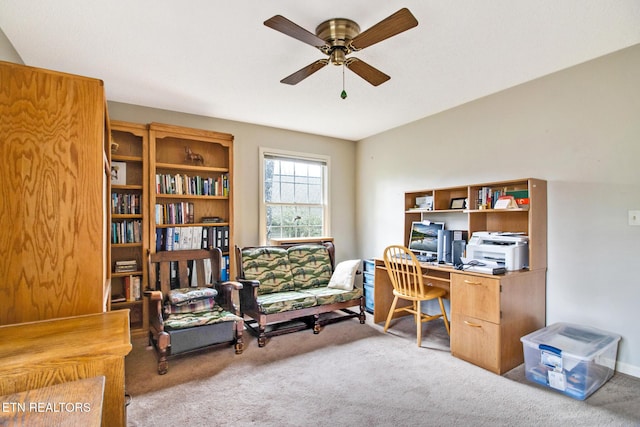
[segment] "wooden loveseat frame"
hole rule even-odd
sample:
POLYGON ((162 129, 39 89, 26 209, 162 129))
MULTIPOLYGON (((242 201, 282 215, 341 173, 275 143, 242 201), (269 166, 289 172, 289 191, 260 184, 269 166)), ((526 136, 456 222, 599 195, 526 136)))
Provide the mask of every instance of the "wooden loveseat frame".
POLYGON ((357 317, 361 324, 365 323, 364 299, 362 287, 358 286, 351 290, 334 289, 327 286, 335 267, 335 248, 332 242, 324 242, 320 244, 305 244, 286 247, 274 246, 236 247, 238 274, 237 281, 243 285, 240 291, 240 310, 248 330, 258 337, 258 347, 265 347, 267 338, 306 329, 313 328, 313 333, 318 334, 324 325, 357 317), (349 309, 356 306, 360 308, 357 313, 349 309))

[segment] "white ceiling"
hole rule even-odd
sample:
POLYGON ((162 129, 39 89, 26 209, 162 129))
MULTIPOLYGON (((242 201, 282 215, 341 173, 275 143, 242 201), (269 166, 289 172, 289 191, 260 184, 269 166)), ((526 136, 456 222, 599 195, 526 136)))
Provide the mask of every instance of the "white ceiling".
POLYGON ((0 26, 26 64, 104 79, 108 100, 252 123, 352 140, 358 140, 640 42, 640 0, 406 0, 401 3, 384 0, 325 0, 321 1, 277 0, 222 1, 218 0, 0 0, 0 26), (403 7, 408 7, 419 21, 419 26, 353 54, 392 77, 389 81, 375 88, 347 69, 345 74, 347 99, 341 100, 342 68, 329 65, 295 86, 278 83, 281 79, 324 56, 314 48, 262 25, 265 20, 278 13, 312 32, 324 20, 342 16, 356 21, 363 31, 403 7))

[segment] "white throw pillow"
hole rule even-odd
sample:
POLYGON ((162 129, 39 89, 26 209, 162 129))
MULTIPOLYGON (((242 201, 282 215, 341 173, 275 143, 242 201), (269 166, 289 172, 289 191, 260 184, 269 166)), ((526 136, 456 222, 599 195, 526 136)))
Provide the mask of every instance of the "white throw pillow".
POLYGON ((340 262, 333 273, 328 286, 330 288, 345 290, 349 291, 353 289, 357 270, 361 263, 361 259, 355 259, 340 262))

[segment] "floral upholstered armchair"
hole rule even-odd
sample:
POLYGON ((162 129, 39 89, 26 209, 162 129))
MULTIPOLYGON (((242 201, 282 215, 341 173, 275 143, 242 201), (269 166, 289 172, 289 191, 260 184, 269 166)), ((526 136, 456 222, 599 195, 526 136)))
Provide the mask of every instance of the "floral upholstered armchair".
POLYGON ((158 374, 165 374, 168 369, 168 357, 174 356, 216 345, 226 344, 234 346, 236 354, 242 353, 244 323, 238 309, 234 304, 233 294, 238 292, 242 285, 236 282, 220 282, 221 251, 215 248, 211 250, 192 250, 166 251, 149 254, 149 289, 144 293, 149 299, 149 332, 150 342, 158 353, 158 374))

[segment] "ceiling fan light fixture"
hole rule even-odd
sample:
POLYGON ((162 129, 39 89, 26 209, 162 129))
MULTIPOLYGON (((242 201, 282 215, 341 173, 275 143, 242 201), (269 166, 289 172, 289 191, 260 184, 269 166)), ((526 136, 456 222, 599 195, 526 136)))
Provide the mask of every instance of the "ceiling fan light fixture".
MULTIPOLYGON (((361 33, 359 25, 350 19, 338 18, 327 20, 318 25, 314 34, 291 21, 281 15, 276 15, 265 21, 264 25, 316 48, 328 57, 312 63, 281 80, 282 83, 295 85, 330 63, 345 66, 372 85, 378 86, 391 78, 379 70, 359 59, 347 56, 354 52, 358 51, 392 37, 418 25, 418 21, 407 8, 403 8, 361 33)), ((347 94, 343 89, 343 100, 347 94)))
POLYGON ((331 53, 331 63, 335 65, 340 66, 344 64, 346 60, 346 56, 345 51, 341 48, 334 48, 331 53))

